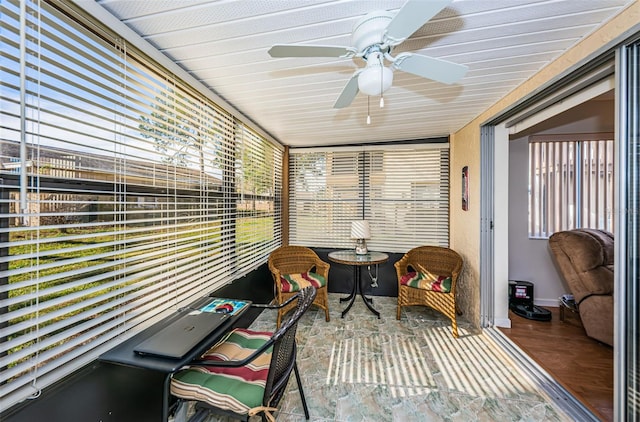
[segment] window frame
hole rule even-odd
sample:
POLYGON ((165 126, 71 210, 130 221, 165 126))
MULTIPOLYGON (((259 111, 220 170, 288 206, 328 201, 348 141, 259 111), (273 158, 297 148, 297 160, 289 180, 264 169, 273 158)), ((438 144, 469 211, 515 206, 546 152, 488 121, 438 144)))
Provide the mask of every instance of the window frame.
POLYGON ((349 238, 351 221, 366 219, 370 222, 372 237, 367 242, 370 250, 404 253, 413 247, 428 244, 449 247, 449 143, 445 140, 440 139, 428 141, 379 145, 351 146, 328 148, 292 148, 289 152, 289 190, 290 244, 331 248, 352 248, 355 241, 349 238), (433 187, 437 193, 436 198, 418 194, 421 190, 415 188, 419 185, 433 187), (338 169, 332 168, 338 162, 344 165, 338 169), (335 161, 334 156, 341 158, 335 161))
POLYGON ((555 232, 577 228, 590 228, 614 231, 613 211, 614 203, 615 142, 613 133, 583 133, 581 134, 535 135, 529 137, 528 148, 529 163, 528 218, 528 237, 532 239, 545 239, 555 232), (594 180, 592 175, 594 171, 602 176, 594 180), (551 165, 550 160, 556 163, 551 165))
POLYGON ((281 244, 281 200, 283 147, 214 101, 207 92, 185 80, 70 2, 7 0, 0 3, 0 40, 3 52, 0 79, 3 126, 0 130, 0 397, 7 408, 23 400, 37 397, 40 390, 96 359, 103 352, 141 331, 177 308, 193 301, 194 296, 205 295, 265 264, 269 252, 281 244), (246 169, 256 170, 254 157, 268 156, 270 178, 257 182, 246 169), (260 212, 239 213, 242 199, 263 203, 260 212), (99 230, 108 226, 108 236, 99 230), (27 233, 19 240, 16 233, 27 233))

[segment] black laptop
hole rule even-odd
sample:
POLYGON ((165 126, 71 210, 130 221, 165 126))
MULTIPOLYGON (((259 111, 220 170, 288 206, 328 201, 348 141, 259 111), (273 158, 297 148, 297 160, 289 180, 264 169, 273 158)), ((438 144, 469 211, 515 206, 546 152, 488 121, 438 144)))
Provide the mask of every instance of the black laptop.
POLYGON ((197 310, 191 311, 181 311, 184 313, 179 318, 162 329, 154 335, 146 339, 134 348, 134 352, 140 355, 146 355, 166 358, 181 359, 210 334, 231 317, 229 313, 208 312, 204 312, 197 310))

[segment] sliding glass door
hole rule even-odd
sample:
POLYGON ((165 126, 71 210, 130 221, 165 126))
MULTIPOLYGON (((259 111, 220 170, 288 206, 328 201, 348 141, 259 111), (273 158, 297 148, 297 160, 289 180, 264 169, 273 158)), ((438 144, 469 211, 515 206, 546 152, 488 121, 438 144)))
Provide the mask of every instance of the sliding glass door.
POLYGON ((616 233, 616 290, 618 294, 616 316, 615 320, 616 324, 617 344, 619 352, 615 370, 616 374, 615 399, 617 403, 615 420, 636 421, 640 420, 640 387, 638 335, 640 320, 638 309, 640 303, 639 270, 639 229, 638 212, 640 205, 640 40, 637 39, 620 47, 617 58, 618 82, 618 145, 619 173, 618 218, 620 226, 616 233))

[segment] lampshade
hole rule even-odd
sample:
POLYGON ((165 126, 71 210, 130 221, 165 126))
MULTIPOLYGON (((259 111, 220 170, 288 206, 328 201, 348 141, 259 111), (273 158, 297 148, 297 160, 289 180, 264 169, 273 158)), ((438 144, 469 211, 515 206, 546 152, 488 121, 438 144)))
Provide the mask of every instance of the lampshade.
POLYGON ((358 87, 360 91, 370 96, 378 96, 392 85, 393 79, 393 73, 391 69, 383 66, 382 60, 378 53, 373 53, 367 60, 367 67, 358 75, 358 87))
POLYGON ((364 220, 359 220, 357 221, 353 221, 351 225, 351 239, 368 239, 371 237, 369 225, 368 221, 364 220))

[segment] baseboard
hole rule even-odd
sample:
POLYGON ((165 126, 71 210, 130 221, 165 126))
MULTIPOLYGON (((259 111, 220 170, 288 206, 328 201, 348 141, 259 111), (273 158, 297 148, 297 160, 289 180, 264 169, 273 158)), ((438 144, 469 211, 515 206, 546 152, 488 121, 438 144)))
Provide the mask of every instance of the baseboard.
POLYGON ((538 306, 547 307, 559 307, 559 299, 555 298, 556 299, 534 299, 534 304, 538 306))
POLYGON ((511 328, 511 320, 508 318, 500 318, 494 320, 494 326, 502 328, 511 328))

